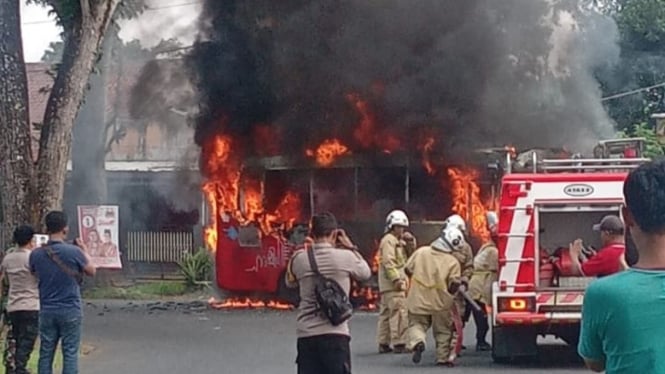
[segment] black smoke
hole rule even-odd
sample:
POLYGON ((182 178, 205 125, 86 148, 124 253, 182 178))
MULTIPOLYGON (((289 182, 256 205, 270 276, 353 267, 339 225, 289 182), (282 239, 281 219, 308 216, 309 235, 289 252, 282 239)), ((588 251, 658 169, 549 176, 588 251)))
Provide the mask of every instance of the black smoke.
POLYGON ((370 103, 380 128, 396 134, 407 143, 415 139, 421 128, 436 130, 438 147, 452 154, 478 147, 514 144, 521 148, 567 146, 585 151, 598 139, 612 135, 613 125, 601 105, 599 84, 593 76, 596 71, 611 64, 618 58, 617 31, 613 21, 598 14, 587 0, 345 0, 206 0, 201 18, 201 34, 188 59, 201 102, 195 141, 200 145, 213 133, 225 131, 249 142, 256 124, 269 124, 280 131, 284 153, 302 151, 306 146, 331 136, 341 137, 355 149, 352 132, 360 118, 347 96, 353 92, 370 103))

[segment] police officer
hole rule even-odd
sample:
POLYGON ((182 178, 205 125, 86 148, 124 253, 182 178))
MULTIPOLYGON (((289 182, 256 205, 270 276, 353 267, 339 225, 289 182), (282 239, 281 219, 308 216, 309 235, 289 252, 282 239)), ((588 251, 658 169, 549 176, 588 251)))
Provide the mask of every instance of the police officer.
POLYGON ((464 236, 456 227, 448 226, 442 232, 440 236, 428 246, 420 247, 407 261, 405 271, 411 278, 411 285, 407 298, 407 304, 409 315, 409 341, 408 348, 413 351, 413 363, 420 363, 424 349, 427 331, 431 326, 436 344, 436 355, 437 365, 454 366, 454 359, 451 355, 454 349, 451 344, 453 329, 452 312, 455 308, 453 297, 460 286, 461 268, 459 263, 451 253, 461 250, 464 243, 464 236))
POLYGON ((406 333, 408 325, 408 316, 405 301, 408 280, 404 272, 404 268, 409 254, 415 249, 415 238, 405 230, 409 227, 409 221, 406 213, 400 210, 394 210, 387 216, 386 221, 385 233, 379 245, 379 258, 380 262, 378 271, 380 298, 380 309, 377 330, 377 338, 379 353, 406 353, 406 333))
MULTIPOLYGON (((472 249, 466 240, 460 250, 451 254, 459 261, 461 268, 461 282, 467 287, 470 279, 473 273, 474 259, 472 249)), ((462 316, 464 315, 466 307, 466 302, 461 294, 455 294, 455 301, 456 309, 453 313, 453 319, 458 326, 453 333, 452 344, 456 348, 454 354, 458 355, 463 347, 461 343, 462 336, 457 332, 462 330, 464 325, 462 316)), ((447 218, 445 222, 445 227, 454 227, 461 231, 466 238, 468 233, 466 224, 463 218, 459 215, 455 214, 447 218)))
POLYGON ((476 329, 476 351, 487 351, 492 348, 486 341, 486 336, 489 329, 488 317, 486 311, 486 306, 491 303, 492 284, 498 280, 498 250, 495 244, 498 224, 498 218, 494 212, 487 212, 487 224, 492 238, 480 248, 474 259, 474 271, 469 284, 469 296, 474 299, 481 309, 480 311, 473 309, 468 305, 465 315, 467 320, 469 314, 473 313, 476 329))

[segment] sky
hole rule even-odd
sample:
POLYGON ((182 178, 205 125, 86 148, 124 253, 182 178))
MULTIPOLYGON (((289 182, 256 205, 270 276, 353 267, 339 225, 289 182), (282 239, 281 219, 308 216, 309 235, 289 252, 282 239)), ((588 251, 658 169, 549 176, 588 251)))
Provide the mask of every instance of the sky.
MULTIPOLYGON (((191 43, 194 39, 196 32, 196 20, 200 11, 200 0, 151 0, 148 8, 139 18, 121 23, 120 37, 126 41, 134 39, 139 39, 145 47, 153 46, 161 40, 176 37, 185 44, 191 43)), ((51 42, 60 40, 61 29, 56 25, 54 16, 49 15, 49 9, 44 7, 32 4, 26 4, 26 0, 21 1, 21 11, 24 55, 26 62, 38 62, 51 42)))

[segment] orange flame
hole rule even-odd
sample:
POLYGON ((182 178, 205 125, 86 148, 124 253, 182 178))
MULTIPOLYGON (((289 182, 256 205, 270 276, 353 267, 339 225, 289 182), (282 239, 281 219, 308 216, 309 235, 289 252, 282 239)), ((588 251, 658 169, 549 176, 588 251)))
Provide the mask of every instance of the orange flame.
POLYGON ((436 171, 434 167, 431 162, 431 158, 430 155, 433 149, 435 142, 434 137, 428 136, 424 141, 419 147, 420 151, 421 150, 423 166, 429 175, 434 175, 436 171))
POLYGON ((486 215, 487 209, 481 199, 480 189, 477 182, 478 172, 474 170, 468 171, 464 171, 458 168, 448 168, 448 175, 450 179, 453 204, 451 210, 464 218, 471 223, 472 233, 483 241, 490 240, 490 233, 487 227, 486 215))
POLYGON ((209 250, 215 251, 217 246, 217 219, 220 214, 228 214, 242 224, 257 222, 264 234, 271 233, 273 225, 279 222, 290 226, 299 218, 301 203, 300 199, 296 193, 290 191, 286 192, 275 212, 270 213, 265 211, 263 204, 262 189, 262 183, 254 180, 246 180, 240 187, 240 166, 238 161, 232 158, 233 143, 230 137, 223 135, 217 135, 203 145, 203 162, 204 172, 207 178, 202 187, 210 210, 210 219, 207 226, 204 230, 205 243, 209 250))
POLYGON ((309 150, 306 151, 307 156, 316 158, 316 162, 321 166, 327 167, 333 164, 336 159, 340 156, 346 155, 351 153, 348 148, 338 139, 326 139, 315 151, 309 150))
POLYGON ((360 116, 360 120, 357 124, 353 134, 355 139, 361 147, 368 148, 375 146, 385 153, 390 154, 398 150, 401 146, 401 142, 398 137, 385 131, 378 131, 376 116, 372 111, 369 103, 356 93, 351 93, 346 96, 348 101, 353 105, 360 116))

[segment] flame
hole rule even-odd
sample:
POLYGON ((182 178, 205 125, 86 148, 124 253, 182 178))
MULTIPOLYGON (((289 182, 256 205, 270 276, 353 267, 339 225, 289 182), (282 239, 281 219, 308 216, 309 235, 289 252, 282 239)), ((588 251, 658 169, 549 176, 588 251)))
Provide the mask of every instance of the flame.
POLYGON ((479 186, 477 182, 478 172, 474 170, 468 171, 464 171, 458 168, 449 168, 448 173, 453 202, 451 210, 464 218, 471 223, 472 233, 483 241, 488 241, 490 238, 490 233, 487 227, 486 214, 488 209, 481 199, 481 195, 479 186))
POLYGON ((217 247, 217 217, 222 214, 226 214, 235 219, 241 224, 257 223, 264 234, 272 233, 274 225, 278 223, 285 224, 289 227, 300 217, 301 200, 294 191, 287 191, 274 212, 266 212, 262 201, 263 182, 249 179, 240 184, 240 163, 233 157, 233 143, 230 137, 223 135, 216 135, 203 145, 202 154, 203 172, 207 179, 202 187, 207 202, 210 209, 210 215, 208 224, 204 231, 204 237, 207 248, 214 252, 217 247))
POLYGON ((434 167, 431 162, 431 158, 430 155, 432 151, 435 144, 435 140, 433 136, 429 136, 424 139, 423 144, 420 144, 418 148, 421 150, 423 166, 429 175, 434 175, 436 171, 434 167))
POLYGON ((380 149, 383 153, 390 154, 401 148, 401 140, 396 136, 386 131, 379 131, 377 124, 376 116, 372 111, 369 104, 366 100, 362 99, 360 95, 356 93, 349 93, 346 97, 349 102, 354 106, 360 117, 353 134, 355 139, 362 148, 369 148, 374 146, 380 149))
POLYGON ((340 156, 346 155, 351 153, 348 148, 338 139, 326 139, 315 151, 309 150, 306 151, 307 156, 316 158, 316 162, 321 166, 327 167, 333 164, 336 159, 340 156))
MULTIPOLYGON (((352 285, 352 289, 351 296, 356 299, 361 299, 363 302, 359 309, 364 310, 372 311, 377 309, 379 298, 379 294, 378 289, 371 287, 359 287, 355 281, 352 285)), ((371 267, 372 273, 376 275, 378 272, 380 260, 378 248, 374 254, 372 258, 371 267)), ((379 244, 378 241, 375 241, 375 248, 377 248, 379 244)))
POLYGON ((208 301, 209 306, 214 309, 264 309, 287 310, 291 310, 295 308, 289 304, 271 300, 267 301, 247 298, 230 298, 223 300, 218 300, 213 297, 211 297, 208 301))

